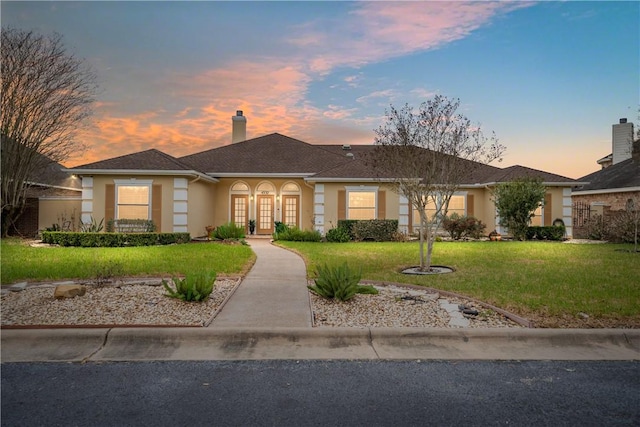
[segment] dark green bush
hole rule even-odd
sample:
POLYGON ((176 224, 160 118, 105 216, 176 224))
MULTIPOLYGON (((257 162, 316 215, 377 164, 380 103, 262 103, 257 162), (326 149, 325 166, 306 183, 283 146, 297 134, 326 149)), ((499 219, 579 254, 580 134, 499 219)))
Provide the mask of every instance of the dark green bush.
POLYGON ((360 220, 354 224, 352 228, 354 240, 359 241, 369 240, 376 241, 393 241, 398 229, 398 220, 360 220))
POLYGON ((191 240, 189 233, 110 233, 54 232, 44 231, 42 234, 42 239, 44 243, 55 244, 62 246, 87 247, 112 247, 135 246, 164 245, 179 243, 187 243, 191 240))
POLYGON ((282 233, 288 230, 290 228, 284 223, 279 221, 275 221, 274 223, 275 227, 275 233, 282 233))
POLYGON ((354 225, 360 221, 358 220, 338 220, 338 228, 342 228, 346 230, 348 232, 350 240, 355 240, 355 235, 353 229, 354 225))
POLYGON ((531 226, 527 228, 526 237, 527 240, 546 240, 559 241, 563 239, 565 235, 566 229, 564 226, 531 226))
POLYGON ((186 301, 190 301, 201 302, 207 299, 213 290, 216 274, 215 272, 202 272, 196 273, 187 274, 184 280, 173 276, 172 280, 175 290, 171 288, 166 280, 162 280, 162 285, 168 293, 166 295, 170 297, 177 298, 186 301))
POLYGON ((308 286, 309 289, 320 296, 331 299, 334 298, 342 301, 346 301, 354 297, 356 293, 369 294, 378 294, 377 289, 370 285, 359 285, 361 277, 361 271, 356 272, 350 269, 346 262, 339 266, 331 267, 326 265, 318 268, 317 272, 318 276, 315 280, 315 285, 308 286))
POLYGON ((327 231, 326 238, 328 242, 334 242, 343 243, 348 242, 351 240, 349 232, 346 228, 340 227, 336 227, 338 228, 333 228, 327 231))
POLYGON ((237 240, 242 239, 246 237, 245 228, 232 222, 230 222, 217 227, 214 231, 214 238, 221 240, 237 240))
POLYGON ((442 226, 451 236, 454 240, 458 240, 462 237, 470 237, 476 239, 480 238, 483 235, 486 225, 476 218, 472 216, 462 216, 454 212, 453 214, 444 218, 442 226))

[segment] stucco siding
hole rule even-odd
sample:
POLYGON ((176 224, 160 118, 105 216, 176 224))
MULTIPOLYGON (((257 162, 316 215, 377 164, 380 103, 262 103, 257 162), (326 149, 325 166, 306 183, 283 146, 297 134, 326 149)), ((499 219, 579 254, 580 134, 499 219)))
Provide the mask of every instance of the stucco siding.
MULTIPOLYGON (((72 222, 69 225, 71 231, 78 231, 80 224, 81 205, 82 201, 80 197, 70 198, 61 198, 54 197, 50 198, 39 198, 38 223, 38 227, 41 231, 55 224, 59 224, 62 228, 64 220, 72 222)), ((100 219, 95 220, 99 223, 100 219)))
POLYGON ((192 237, 202 236, 206 236, 206 226, 213 225, 215 192, 215 185, 201 181, 197 181, 189 184, 188 189, 188 230, 192 237))

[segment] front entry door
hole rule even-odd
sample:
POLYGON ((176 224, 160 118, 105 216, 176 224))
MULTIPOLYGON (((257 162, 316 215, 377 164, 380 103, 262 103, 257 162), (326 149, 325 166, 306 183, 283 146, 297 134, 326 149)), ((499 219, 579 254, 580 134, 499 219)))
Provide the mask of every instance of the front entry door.
POLYGON ((257 234, 272 234, 274 231, 274 195, 258 195, 257 198, 257 234))
POLYGON ((232 210, 231 214, 232 222, 237 226, 244 227, 246 233, 248 225, 248 213, 249 211, 248 196, 244 195, 231 195, 231 204, 232 210))
POLYGON ((287 226, 292 227, 299 227, 299 218, 300 214, 299 207, 299 195, 284 195, 283 198, 283 221, 287 226))

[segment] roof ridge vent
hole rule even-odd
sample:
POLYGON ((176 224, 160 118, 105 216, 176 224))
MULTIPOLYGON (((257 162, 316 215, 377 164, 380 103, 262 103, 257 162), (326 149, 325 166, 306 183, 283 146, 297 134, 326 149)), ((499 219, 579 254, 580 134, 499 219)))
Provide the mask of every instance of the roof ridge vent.
POLYGON ((343 144, 342 147, 343 150, 351 150, 351 145, 349 144, 343 144))

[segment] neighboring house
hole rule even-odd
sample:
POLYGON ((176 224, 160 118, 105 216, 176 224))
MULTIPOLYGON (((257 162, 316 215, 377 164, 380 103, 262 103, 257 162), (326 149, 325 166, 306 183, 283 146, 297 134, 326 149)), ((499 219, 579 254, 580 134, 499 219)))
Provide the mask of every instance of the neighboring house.
MULTIPOLYGON (((233 144, 178 158, 153 149, 83 165, 66 170, 82 177, 82 219, 86 222, 92 217, 96 219, 142 218, 153 220, 161 232, 188 231, 193 236, 204 236, 206 226, 217 226, 229 222, 248 226, 249 219, 256 219, 256 234, 272 234, 275 220, 304 229, 315 229, 323 233, 336 226, 339 219, 398 219, 401 231, 410 232, 415 230, 418 216, 406 199, 395 194, 385 182, 375 179, 362 160, 364 155, 374 149, 375 145, 314 145, 276 133, 244 141, 247 121, 239 110, 233 121, 233 144)), ((571 189, 578 182, 569 178, 520 166, 501 168, 485 165, 479 165, 451 201, 448 211, 475 216, 488 225, 488 231, 498 228, 495 207, 491 198, 491 189, 498 183, 525 176, 540 177, 548 188, 544 207, 538 210, 533 224, 551 225, 555 219, 563 219, 570 237, 572 224, 571 189)))
POLYGON ((24 211, 15 223, 9 229, 9 234, 25 237, 35 237, 39 230, 58 224, 62 229, 73 230, 80 226, 82 191, 81 180, 70 173, 63 170, 63 166, 44 157, 42 161, 45 166, 37 169, 28 182, 27 197, 24 211))
POLYGON ((634 129, 632 123, 628 123, 626 119, 620 119, 620 123, 612 125, 612 153, 597 161, 603 168, 598 171, 585 176, 577 180, 588 184, 573 187, 572 198, 574 206, 574 222, 579 229, 576 234, 581 235, 581 230, 593 213, 606 216, 612 211, 618 211, 625 210, 630 199, 640 200, 640 140, 633 142, 634 129))

